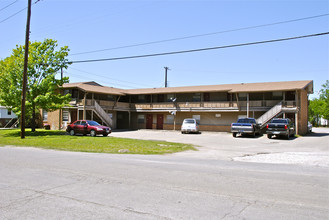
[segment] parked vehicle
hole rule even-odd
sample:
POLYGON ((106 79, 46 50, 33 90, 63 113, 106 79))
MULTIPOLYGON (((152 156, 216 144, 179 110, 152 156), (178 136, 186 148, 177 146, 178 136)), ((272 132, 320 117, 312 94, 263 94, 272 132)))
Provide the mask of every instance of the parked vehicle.
POLYGON ((296 135, 295 134, 295 130, 294 125, 290 119, 286 118, 273 118, 269 124, 267 124, 267 132, 266 130, 267 136, 268 138, 272 138, 273 135, 278 136, 286 137, 288 139, 292 136, 296 135))
POLYGON ((233 137, 236 137, 238 133, 239 134, 243 135, 246 134, 253 135, 251 136, 255 137, 257 133, 259 136, 260 132, 260 124, 258 124, 254 118, 241 118, 237 120, 237 123, 232 123, 231 126, 231 131, 233 135, 233 137))
POLYGON ((186 118, 188 119, 184 119, 184 120, 181 127, 181 132, 182 134, 187 133, 199 133, 199 125, 197 121, 195 120, 197 119, 191 118, 186 118))
POLYGON ((312 126, 311 122, 308 121, 308 132, 311 133, 312 133, 312 126))
POLYGON ((93 137, 99 134, 101 134, 104 136, 109 136, 107 135, 111 133, 111 128, 104 126, 101 125, 95 121, 87 120, 78 120, 73 123, 67 126, 66 132, 67 131, 72 136, 79 133, 84 135, 89 134, 93 137))

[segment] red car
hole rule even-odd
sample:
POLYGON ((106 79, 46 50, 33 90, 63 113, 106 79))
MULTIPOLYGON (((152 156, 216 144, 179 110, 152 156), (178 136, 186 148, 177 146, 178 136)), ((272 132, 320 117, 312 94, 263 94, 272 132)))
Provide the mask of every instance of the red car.
POLYGON ((83 135, 90 134, 90 136, 94 137, 98 134, 102 134, 104 136, 109 136, 107 135, 111 133, 111 128, 104 126, 103 126, 98 123, 94 121, 88 120, 78 120, 73 123, 67 126, 66 132, 67 131, 72 136, 78 133, 83 134, 83 135))

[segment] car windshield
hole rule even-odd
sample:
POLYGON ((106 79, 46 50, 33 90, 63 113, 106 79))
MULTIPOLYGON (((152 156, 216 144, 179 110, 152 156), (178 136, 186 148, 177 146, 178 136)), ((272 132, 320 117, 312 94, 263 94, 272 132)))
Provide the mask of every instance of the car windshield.
POLYGON ((94 121, 87 121, 89 125, 94 126, 100 126, 100 124, 94 121))
POLYGON ((194 124, 196 122, 194 120, 190 119, 186 120, 184 120, 184 123, 190 124, 194 124))
POLYGON ((287 120, 279 119, 274 119, 276 120, 272 120, 272 123, 287 123, 287 120))
POLYGON ((249 119, 245 118, 247 119, 238 119, 238 123, 255 123, 255 120, 253 119, 249 119))

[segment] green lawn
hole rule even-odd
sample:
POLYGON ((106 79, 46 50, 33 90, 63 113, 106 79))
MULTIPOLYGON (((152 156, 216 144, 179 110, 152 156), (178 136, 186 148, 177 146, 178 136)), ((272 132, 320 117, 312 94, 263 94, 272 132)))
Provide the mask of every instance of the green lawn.
POLYGON ((15 129, 13 130, 0 130, 0 146, 8 145, 21 146, 27 146, 48 149, 52 149, 68 151, 93 152, 98 153, 118 153, 141 154, 163 154, 172 153, 189 150, 197 150, 190 144, 184 144, 161 141, 152 141, 120 138, 110 137, 104 137, 100 136, 96 137, 84 136, 68 136, 65 131, 60 131, 38 130, 35 132, 31 132, 28 128, 26 131, 26 139, 20 139, 20 130, 15 129))

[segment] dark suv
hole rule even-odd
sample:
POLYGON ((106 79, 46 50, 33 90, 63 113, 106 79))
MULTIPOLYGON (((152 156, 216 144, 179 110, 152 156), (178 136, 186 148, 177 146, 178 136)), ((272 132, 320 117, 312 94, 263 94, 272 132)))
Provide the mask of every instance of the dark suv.
POLYGON ((104 126, 103 126, 98 123, 94 121, 88 120, 78 120, 73 123, 67 126, 67 127, 66 131, 69 132, 70 135, 74 135, 78 133, 85 135, 88 134, 93 137, 97 135, 97 134, 101 134, 104 136, 109 136, 107 135, 111 133, 111 128, 104 126))

